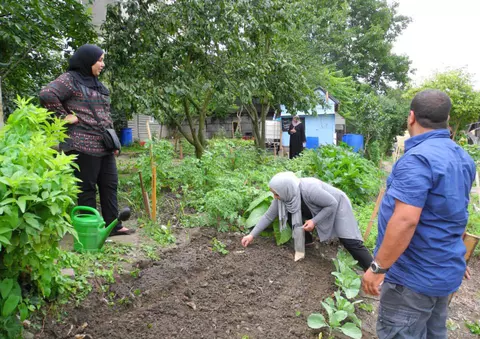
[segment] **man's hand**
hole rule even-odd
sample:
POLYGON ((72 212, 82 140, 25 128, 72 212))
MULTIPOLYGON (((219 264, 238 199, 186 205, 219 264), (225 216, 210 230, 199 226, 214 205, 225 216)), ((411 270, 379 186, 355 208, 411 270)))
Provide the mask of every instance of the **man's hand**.
POLYGON ((469 267, 467 265, 466 270, 464 274, 464 279, 469 280, 471 279, 471 271, 469 267))
POLYGON ((247 235, 242 238, 241 243, 243 247, 247 247, 253 240, 253 236, 251 235, 247 235))
POLYGON ((313 221, 311 220, 307 220, 303 226, 303 229, 306 231, 311 232, 314 228, 315 226, 313 221))
POLYGON ((378 296, 380 293, 380 286, 383 282, 384 280, 385 274, 377 274, 373 273, 371 269, 368 269, 364 274, 362 278, 362 288, 365 293, 369 295, 378 296))

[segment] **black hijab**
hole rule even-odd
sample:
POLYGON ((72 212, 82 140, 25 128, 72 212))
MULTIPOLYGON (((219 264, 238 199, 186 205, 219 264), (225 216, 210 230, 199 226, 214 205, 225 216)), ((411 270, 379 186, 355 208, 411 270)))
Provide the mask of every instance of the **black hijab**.
POLYGON ((87 87, 99 92, 104 95, 109 95, 109 90, 93 75, 91 67, 97 62, 104 53, 102 49, 95 45, 85 44, 76 50, 73 56, 70 58, 68 72, 80 83, 87 87))

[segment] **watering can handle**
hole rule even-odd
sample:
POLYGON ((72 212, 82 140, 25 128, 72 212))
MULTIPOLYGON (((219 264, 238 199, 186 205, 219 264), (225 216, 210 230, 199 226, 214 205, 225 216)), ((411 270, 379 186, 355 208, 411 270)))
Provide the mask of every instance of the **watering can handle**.
POLYGON ((71 213, 72 218, 76 213, 76 212, 81 211, 86 211, 90 212, 99 217, 101 217, 100 216, 99 212, 95 209, 87 206, 78 206, 74 207, 71 213))

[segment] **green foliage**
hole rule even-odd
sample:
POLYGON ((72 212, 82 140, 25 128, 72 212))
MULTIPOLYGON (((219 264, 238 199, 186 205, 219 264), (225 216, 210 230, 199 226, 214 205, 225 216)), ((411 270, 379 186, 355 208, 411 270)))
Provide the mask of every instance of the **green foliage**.
POLYGON ((3 102, 5 110, 9 115, 15 108, 14 99, 19 94, 26 96, 36 96, 41 87, 62 73, 65 65, 65 60, 62 55, 67 54, 67 50, 71 48, 75 49, 87 42, 92 43, 96 38, 96 34, 91 23, 91 19, 83 4, 76 0, 57 1, 54 6, 50 0, 26 0, 22 1, 8 0, 3 0, 0 10, 0 79, 2 80, 3 102))
POLYGON ((389 90, 383 95, 379 95, 366 86, 359 86, 357 92, 352 98, 353 104, 353 108, 348 111, 344 114, 348 124, 347 128, 350 133, 357 133, 364 136, 365 152, 366 157, 377 164, 381 157, 390 151, 397 135, 403 135, 406 128, 406 124, 409 111, 409 101, 402 96, 403 92, 398 90, 389 90))
POLYGON ((452 108, 450 112, 450 116, 449 125, 453 128, 454 134, 466 128, 468 124, 478 121, 478 113, 480 110, 480 93, 474 90, 473 81, 473 76, 465 71, 460 69, 436 74, 430 79, 424 82, 420 87, 414 88, 409 90, 406 96, 411 99, 420 91, 431 88, 442 90, 448 94, 452 102, 452 108))
POLYGON ((471 322, 467 321, 466 320, 465 325, 469 330, 472 334, 480 335, 480 322, 478 321, 471 322))
MULTIPOLYGON (((365 234, 366 228, 367 228, 375 206, 375 202, 370 202, 363 205, 354 205, 353 208, 354 214, 360 228, 361 234, 365 234)), ((377 235, 378 231, 377 224, 377 219, 375 219, 372 225, 370 234, 368 238, 364 240, 364 244, 371 252, 375 248, 377 235)))
POLYGON ((143 233, 150 238, 160 245, 164 246, 175 243, 176 239, 172 231, 170 223, 166 225, 159 225, 155 222, 148 220, 143 221, 139 220, 139 227, 141 227, 143 233))
POLYGON ((339 251, 337 258, 333 259, 336 270, 332 273, 336 278, 335 283, 345 294, 348 299, 351 299, 356 297, 360 291, 361 281, 359 277, 352 268, 356 265, 357 261, 356 261, 348 254, 343 251, 339 251))
POLYGON ((352 202, 360 204, 367 202, 377 194, 381 183, 381 172, 375 165, 358 154, 343 146, 325 145, 316 150, 308 150, 304 151, 302 156, 293 160, 292 165, 288 167, 293 171, 302 171, 304 176, 315 176, 324 181, 345 192, 352 202))
POLYGON ((0 280, 0 308, 1 312, 0 321, 1 328, 0 335, 2 338, 6 335, 7 338, 17 338, 21 335, 22 328, 21 324, 16 314, 20 312, 20 320, 23 320, 27 318, 29 312, 25 303, 19 303, 22 299, 22 294, 20 286, 16 280, 7 278, 7 279, 0 280))
POLYGON ((335 300, 330 297, 321 302, 323 307, 327 313, 328 317, 328 322, 323 315, 319 313, 313 313, 307 318, 307 323, 310 328, 317 329, 327 327, 329 330, 329 337, 332 331, 340 331, 344 334, 352 338, 361 338, 362 336, 360 319, 355 315, 355 304, 361 303, 361 300, 353 302, 348 300, 353 298, 358 294, 360 287, 360 279, 352 269, 356 265, 356 261, 348 254, 343 251, 339 251, 334 261, 336 269, 332 274, 337 277, 336 284, 340 289, 334 293, 335 300), (342 290, 345 294, 346 298, 342 296, 342 290), (351 321, 344 322, 348 319, 351 321))
POLYGON ((408 82, 408 77, 410 61, 407 57, 394 54, 392 50, 394 41, 408 25, 410 19, 397 13, 398 4, 375 0, 349 0, 340 2, 332 0, 309 0, 301 2, 297 11, 302 18, 300 28, 306 41, 297 39, 296 44, 300 46, 297 54, 306 53, 308 57, 303 56, 307 63, 309 59, 316 59, 323 65, 332 65, 346 76, 350 76, 358 82, 367 84, 377 90, 382 91, 393 85, 401 87, 408 82))
POLYGON ((65 283, 54 260, 59 256, 58 243, 67 232, 74 233, 68 213, 69 208, 73 205, 78 191, 72 165, 73 157, 58 153, 52 148, 66 137, 64 123, 52 117, 48 111, 30 104, 28 100, 18 99, 18 108, 9 116, 7 124, 0 132, 0 158, 3 164, 0 170, 0 195, 3 199, 0 203, 0 279, 15 281, 14 286, 20 285, 25 288, 21 294, 16 292, 7 298, 3 295, 5 308, 0 322, 9 322, 20 312, 23 319, 27 316, 29 307, 24 301, 31 297, 52 298, 65 290, 65 283))
POLYGON ((359 306, 359 308, 369 313, 373 312, 373 305, 369 303, 361 303, 359 306))
POLYGON ((213 237, 211 243, 213 253, 214 252, 219 253, 223 255, 226 255, 230 252, 226 249, 226 245, 220 241, 215 237, 213 237))
MULTIPOLYGON (((89 252, 85 253, 68 252, 60 251, 60 255, 58 259, 58 267, 68 267, 73 269, 75 273, 73 280, 68 280, 66 286, 66 291, 69 293, 64 296, 72 299, 75 305, 79 305, 88 295, 91 291, 93 287, 91 280, 94 278, 98 278, 97 282, 100 282, 103 292, 108 292, 109 285, 115 283, 117 276, 123 271, 122 267, 126 261, 132 263, 133 250, 132 246, 127 244, 105 243, 101 251, 94 253, 89 252)), ((59 300, 60 303, 66 302, 65 297, 59 300)))
POLYGON ((459 140, 458 144, 461 145, 464 150, 471 156, 474 161, 478 164, 480 163, 480 146, 475 144, 468 144, 466 139, 464 138, 463 138, 459 140))
MULTIPOLYGON (((466 233, 467 232, 473 235, 480 236, 480 211, 477 206, 477 209, 474 208, 473 204, 478 204, 478 196, 472 194, 471 198, 472 202, 469 206, 469 217, 466 229, 466 233)), ((475 249, 474 254, 477 255, 480 253, 480 248, 478 245, 475 249)))

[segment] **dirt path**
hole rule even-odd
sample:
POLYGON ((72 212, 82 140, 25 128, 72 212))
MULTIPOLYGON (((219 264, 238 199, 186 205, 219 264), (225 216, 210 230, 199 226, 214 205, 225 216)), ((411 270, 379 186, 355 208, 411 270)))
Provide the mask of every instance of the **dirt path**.
MULTIPOLYGON (((138 339, 179 338, 237 338, 241 339, 266 338, 318 338, 318 332, 307 328, 306 319, 309 313, 321 311, 320 301, 334 292, 331 258, 335 256, 338 246, 318 244, 316 248, 308 248, 305 261, 295 263, 292 258, 292 250, 287 246, 277 247, 271 239, 258 239, 246 250, 239 245, 240 235, 221 234, 212 229, 189 229, 187 235, 182 237, 181 246, 163 251, 160 261, 143 263, 138 276, 124 275, 105 294, 98 288, 78 307, 68 306, 65 310, 67 316, 58 323, 56 317, 46 320, 44 332, 36 338, 74 338, 75 334, 85 334, 85 338, 134 338, 138 339), (214 236, 227 245, 228 254, 224 256, 211 250, 211 240, 214 236)), ((480 304, 478 298, 479 278, 465 283, 452 303, 451 318, 461 328, 449 333, 449 338, 477 338, 467 332, 463 324, 465 319, 472 320, 479 319, 480 304)), ((357 312, 363 323, 363 338, 374 338, 377 301, 370 299, 364 299, 374 306, 374 312, 369 313, 362 310, 357 312)), ((472 264, 473 272, 480 272, 480 262, 476 259, 472 264)))

